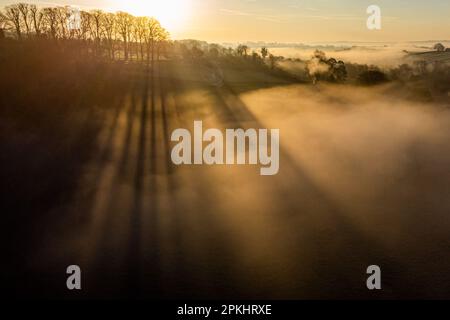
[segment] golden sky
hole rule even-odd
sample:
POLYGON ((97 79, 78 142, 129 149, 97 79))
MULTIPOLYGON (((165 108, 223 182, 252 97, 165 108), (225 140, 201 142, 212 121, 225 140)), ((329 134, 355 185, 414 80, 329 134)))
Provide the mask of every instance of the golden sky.
MULTIPOLYGON (((247 0, 76 0, 55 0, 51 2, 37 0, 27 1, 45 5, 60 4, 68 4, 86 8, 98 8, 111 11, 124 10, 136 15, 156 16, 171 33, 173 39, 191 38, 213 42, 258 41, 300 42, 355 41, 398 41, 421 40, 450 40, 450 0, 412 0, 408 1, 402 0, 247 0), (378 31, 369 31, 366 26, 367 15, 366 10, 370 4, 380 5, 382 12, 382 29, 378 31)), ((18 1, 0 0, 0 5, 18 1)))

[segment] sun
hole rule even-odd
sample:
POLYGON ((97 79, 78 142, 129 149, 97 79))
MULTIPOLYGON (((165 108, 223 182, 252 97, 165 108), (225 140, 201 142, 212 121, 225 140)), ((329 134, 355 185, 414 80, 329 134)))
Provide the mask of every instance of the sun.
POLYGON ((163 27, 165 27, 170 32, 175 32, 180 30, 184 25, 189 17, 191 0, 163 0, 159 1, 153 0, 111 0, 115 3, 111 6, 115 10, 125 11, 136 16, 147 16, 154 17, 160 21, 163 27))

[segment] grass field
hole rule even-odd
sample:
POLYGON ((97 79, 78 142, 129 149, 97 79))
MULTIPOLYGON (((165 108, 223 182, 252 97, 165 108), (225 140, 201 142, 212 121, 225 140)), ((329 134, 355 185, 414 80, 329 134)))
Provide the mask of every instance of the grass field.
POLYGON ((2 212, 7 223, 3 224, 9 272, 5 284, 14 295, 34 297, 72 297, 65 287, 65 267, 74 263, 83 267, 85 286, 79 297, 229 298, 361 298, 373 296, 363 285, 366 266, 377 262, 387 274, 381 298, 406 297, 446 297, 450 292, 441 284, 448 280, 449 210, 450 114, 444 104, 428 100, 413 100, 404 84, 392 83, 369 87, 346 84, 307 84, 282 71, 233 60, 166 60, 155 63, 153 69, 137 64, 93 62, 84 65, 77 56, 59 52, 28 56, 22 48, 8 56, 1 50, 1 140, 2 212), (194 120, 202 120, 206 128, 279 128, 281 132, 280 175, 261 178, 255 166, 174 166, 170 159, 170 133, 177 128, 192 128, 194 120))

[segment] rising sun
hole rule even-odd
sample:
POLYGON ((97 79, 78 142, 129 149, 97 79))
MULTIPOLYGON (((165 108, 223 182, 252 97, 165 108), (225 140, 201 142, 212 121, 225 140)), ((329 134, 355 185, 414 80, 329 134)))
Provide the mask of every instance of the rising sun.
POLYGON ((153 0, 112 0, 114 4, 111 6, 116 10, 125 11, 136 16, 147 16, 154 17, 160 21, 163 26, 170 32, 174 32, 182 28, 189 16, 190 10, 190 0, 163 0, 159 1, 153 0))

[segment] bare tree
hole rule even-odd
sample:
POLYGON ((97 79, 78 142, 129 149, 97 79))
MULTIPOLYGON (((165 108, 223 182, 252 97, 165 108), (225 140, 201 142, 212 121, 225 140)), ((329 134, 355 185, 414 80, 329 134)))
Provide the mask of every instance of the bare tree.
POLYGON ((5 17, 8 24, 12 25, 15 30, 17 38, 20 39, 22 38, 22 28, 21 17, 21 13, 18 7, 18 5, 10 5, 5 8, 5 10, 4 17, 5 17))
POLYGON ((44 15, 43 11, 38 9, 36 5, 30 5, 30 8, 29 8, 31 19, 36 36, 40 36, 42 31, 42 27, 44 15))
POLYGON ((90 33, 91 25, 91 21, 92 17, 90 13, 85 11, 81 11, 80 14, 81 21, 80 22, 80 27, 77 33, 77 38, 84 41, 88 40, 90 36, 89 31, 90 33))
POLYGON ((158 41, 158 37, 161 27, 160 22, 153 18, 149 18, 145 21, 147 21, 147 25, 145 35, 145 41, 147 49, 147 62, 151 61, 153 67, 155 52, 156 41, 157 42, 158 41))
POLYGON ((139 38, 138 33, 138 28, 137 24, 139 19, 133 16, 130 16, 131 22, 130 20, 129 36, 128 40, 130 55, 131 55, 131 59, 133 59, 133 55, 136 54, 136 59, 140 58, 139 57, 139 54, 137 46, 138 38, 139 38))
MULTIPOLYGON (((0 13, 0 28, 3 37, 5 28, 14 30, 18 39, 22 38, 24 34, 30 35, 34 32, 39 39, 44 35, 53 40, 70 40, 77 41, 69 43, 87 53, 92 52, 97 55, 105 55, 112 59, 116 58, 116 52, 120 50, 119 46, 121 44, 126 61, 135 56, 143 62, 147 57, 147 63, 159 60, 168 43, 169 34, 156 19, 147 17, 135 17, 125 12, 111 13, 105 13, 100 10, 94 10, 89 12, 83 11, 79 12, 79 17, 74 18, 70 7, 49 7, 40 9, 35 5, 20 3, 6 7, 4 13, 0 13)), ((64 43, 70 44, 66 41, 64 43)))
POLYGON ((104 13, 100 10, 93 10, 89 13, 91 18, 89 22, 89 28, 92 39, 93 37, 94 45, 94 51, 95 55, 98 55, 100 50, 101 40, 101 39, 103 35, 102 21, 104 13))
POLYGON ((146 41, 146 37, 148 24, 148 18, 146 17, 139 17, 135 19, 134 30, 134 37, 137 41, 139 45, 139 49, 141 60, 142 62, 144 59, 144 49, 146 41))
POLYGON ((161 60, 160 59, 162 49, 163 51, 164 46, 169 38, 169 32, 163 28, 162 28, 160 24, 159 27, 157 35, 157 61, 161 60))
POLYGON ((17 8, 20 12, 22 19, 22 21, 25 27, 26 34, 29 35, 31 30, 31 24, 29 12, 30 10, 30 5, 26 3, 19 3, 18 5, 17 3, 17 8))
POLYGON ((117 21, 118 32, 122 38, 124 51, 125 59, 126 60, 128 60, 129 56, 129 43, 131 27, 132 17, 131 15, 125 12, 120 12, 116 13, 117 21))
POLYGON ((117 31, 116 18, 115 14, 111 13, 105 13, 102 17, 101 24, 102 22, 102 27, 104 31, 104 35, 106 38, 107 47, 109 52, 109 57, 112 59, 116 58, 115 57, 115 47, 114 43, 116 38, 117 38, 117 31))
POLYGON ((45 27, 47 31, 52 39, 57 39, 58 35, 58 9, 56 8, 52 8, 48 7, 50 8, 45 8, 43 9, 44 17, 44 21, 45 27))
POLYGON ((1 12, 0 13, 0 39, 6 38, 5 37, 5 30, 7 26, 7 19, 5 15, 1 12))
POLYGON ((90 22, 91 22, 90 26, 91 34, 93 38, 93 40, 98 41, 101 39, 103 30, 102 29, 102 21, 104 13, 100 10, 94 10, 90 12, 92 18, 90 22))
POLYGON ((68 21, 71 15, 67 7, 59 7, 57 8, 56 9, 56 16, 58 25, 59 37, 65 40, 68 36, 68 21))

